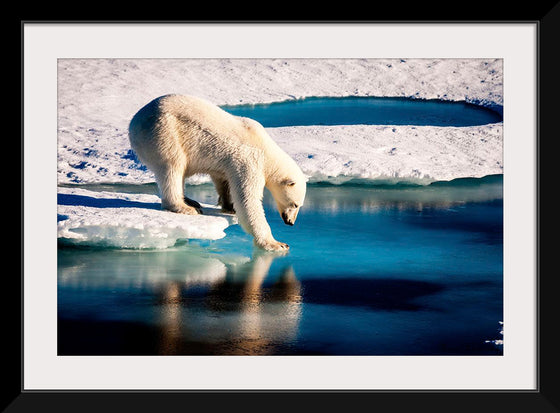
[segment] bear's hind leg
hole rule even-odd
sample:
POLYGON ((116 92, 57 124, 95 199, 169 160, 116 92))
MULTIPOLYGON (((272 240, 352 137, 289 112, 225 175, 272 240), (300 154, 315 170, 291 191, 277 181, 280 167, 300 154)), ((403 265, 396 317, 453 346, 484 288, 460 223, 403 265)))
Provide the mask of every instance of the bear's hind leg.
MULTIPOLYGON (((183 199, 187 205, 194 208, 198 213, 199 214, 203 214, 202 209, 202 207, 199 202, 189 198, 185 195, 184 195, 183 199)), ((186 177, 186 171, 185 169, 185 174, 183 175, 182 186, 184 192, 184 184, 186 177)))
POLYGON ((169 211, 179 213, 191 215, 199 214, 197 208, 187 204, 185 201, 186 199, 184 195, 184 172, 185 168, 178 168, 176 164, 174 167, 168 166, 164 167, 160 173, 156 175, 156 179, 162 201, 162 208, 169 211))
POLYGON ((234 214, 235 212, 231 198, 229 186, 227 179, 211 176, 214 183, 216 190, 218 194, 218 203, 221 207, 222 212, 227 213, 234 214))
POLYGON ((196 201, 185 196, 184 195, 184 200, 187 205, 192 207, 196 209, 199 214, 202 214, 202 207, 199 202, 196 201))

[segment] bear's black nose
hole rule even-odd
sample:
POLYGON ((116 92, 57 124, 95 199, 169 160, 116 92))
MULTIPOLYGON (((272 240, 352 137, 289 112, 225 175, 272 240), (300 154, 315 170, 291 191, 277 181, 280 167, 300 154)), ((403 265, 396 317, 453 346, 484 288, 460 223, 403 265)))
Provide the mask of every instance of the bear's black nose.
POLYGON ((291 221, 290 221, 287 215, 288 214, 282 213, 281 216, 285 224, 288 225, 292 226, 295 224, 291 221))

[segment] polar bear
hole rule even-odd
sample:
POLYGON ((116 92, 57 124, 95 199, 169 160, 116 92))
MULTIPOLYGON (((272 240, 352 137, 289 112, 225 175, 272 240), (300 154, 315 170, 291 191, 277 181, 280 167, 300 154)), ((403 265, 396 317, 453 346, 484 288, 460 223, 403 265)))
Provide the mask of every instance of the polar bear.
POLYGON ((154 173, 162 201, 162 209, 185 214, 201 214, 200 204, 184 196, 184 179, 196 173, 209 174, 217 190, 221 207, 224 212, 236 213, 239 222, 243 229, 253 236, 255 245, 266 250, 288 250, 288 245, 274 239, 267 221, 262 203, 264 187, 270 191, 276 202, 277 208, 285 224, 293 225, 304 201, 306 189, 306 178, 294 160, 273 141, 260 123, 248 118, 235 116, 201 98, 173 94, 158 97, 139 110, 132 119, 129 126, 129 137, 132 148, 140 160, 154 173))

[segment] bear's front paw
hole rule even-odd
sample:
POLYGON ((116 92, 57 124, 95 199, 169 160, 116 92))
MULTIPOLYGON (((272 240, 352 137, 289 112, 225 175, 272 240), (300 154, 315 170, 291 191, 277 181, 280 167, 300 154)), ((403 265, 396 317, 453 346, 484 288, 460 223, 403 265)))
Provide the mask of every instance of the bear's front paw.
POLYGON ((289 248, 288 244, 272 240, 273 241, 264 242, 263 244, 259 245, 258 246, 263 249, 269 251, 285 251, 289 250, 289 248))

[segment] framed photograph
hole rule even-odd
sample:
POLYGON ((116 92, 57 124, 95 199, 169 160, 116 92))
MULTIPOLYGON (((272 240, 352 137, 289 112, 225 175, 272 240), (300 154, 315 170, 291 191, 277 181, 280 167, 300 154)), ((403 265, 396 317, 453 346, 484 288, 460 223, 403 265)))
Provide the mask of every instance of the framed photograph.
POLYGON ((22 334, 21 387, 12 407, 41 403, 46 394, 61 397, 117 397, 135 404, 147 396, 213 398, 207 393, 267 395, 303 394, 372 396, 388 404, 405 395, 415 404, 438 397, 437 410, 457 395, 474 409, 488 402, 509 403, 512 397, 533 409, 558 407, 557 398, 548 392, 555 380, 543 364, 543 331, 550 329, 542 303, 548 297, 539 270, 539 147, 545 92, 543 72, 558 15, 558 6, 540 20, 484 22, 290 22, 280 23, 200 22, 22 22, 22 334), (32 208, 38 197, 42 208, 32 208))

